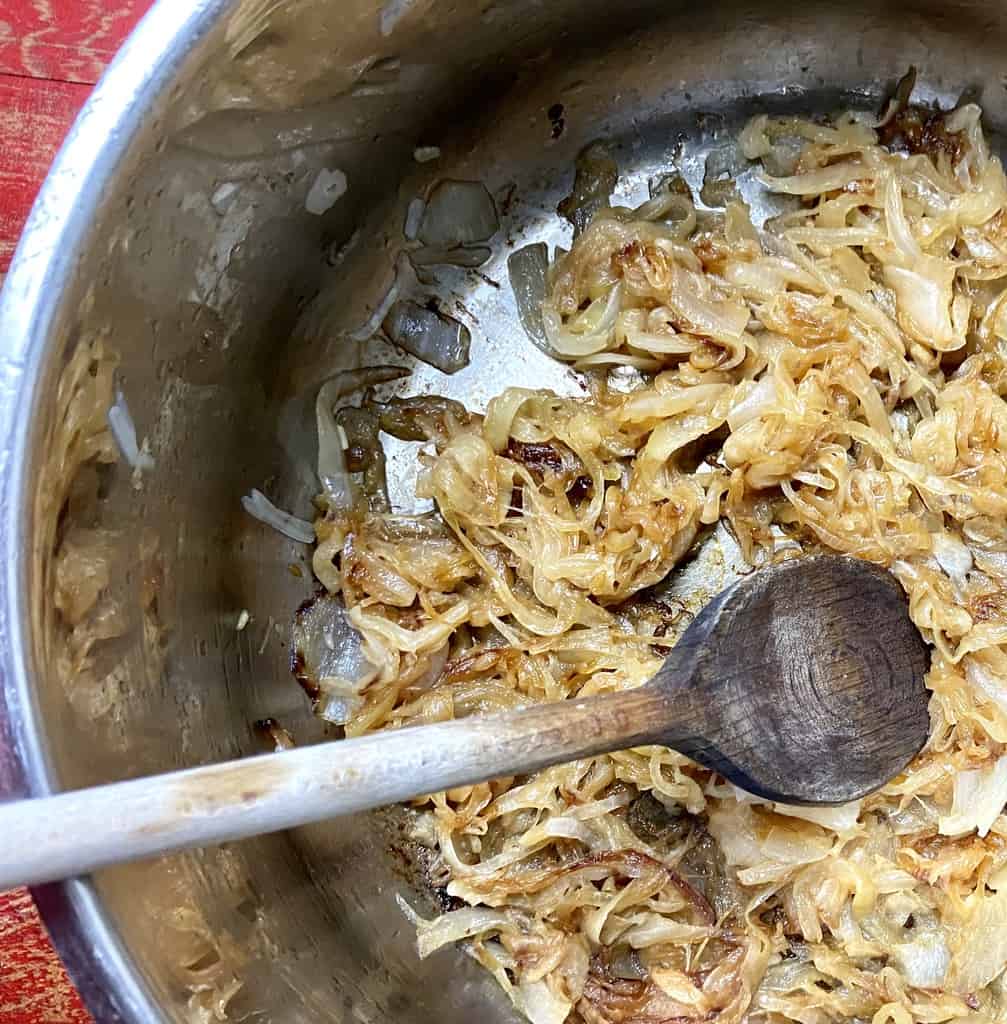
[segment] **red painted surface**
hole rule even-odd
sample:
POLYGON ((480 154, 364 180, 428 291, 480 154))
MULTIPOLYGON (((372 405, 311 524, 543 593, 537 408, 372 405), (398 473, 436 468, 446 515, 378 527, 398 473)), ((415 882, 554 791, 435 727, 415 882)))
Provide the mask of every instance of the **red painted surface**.
POLYGON ((22 227, 46 171, 73 120, 93 86, 132 27, 151 4, 151 0, 0 0, 0 275, 6 271, 22 227))
POLYGON ((94 84, 131 29, 150 5, 150 0, 5 0, 0 7, 0 73, 51 80, 94 84))
POLYGON ((5 1024, 90 1024, 91 1019, 69 981, 49 942, 36 910, 27 892, 0 894, 0 1023, 5 1024))
MULTIPOLYGON (((137 21, 151 4, 151 0, 0 0, 0 280, 7 268, 25 219, 48 167, 73 120, 102 71, 137 21)), ((0 895, 0 1024, 90 1024, 90 1019, 53 950, 29 895, 24 890, 0 895)))
POLYGON ((0 274, 7 270, 18 238, 46 172, 70 125, 90 92, 89 85, 17 77, 0 74, 0 274))

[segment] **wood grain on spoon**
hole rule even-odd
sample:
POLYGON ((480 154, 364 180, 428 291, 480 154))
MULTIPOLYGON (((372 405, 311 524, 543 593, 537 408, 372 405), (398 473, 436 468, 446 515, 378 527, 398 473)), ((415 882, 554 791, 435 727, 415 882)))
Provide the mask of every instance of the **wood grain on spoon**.
POLYGON ((719 595, 693 622, 652 682, 638 690, 533 707, 513 713, 398 730, 0 807, 0 888, 77 876, 114 863, 261 834, 618 749, 657 744, 676 748, 739 786, 767 799, 795 803, 843 803, 864 795, 897 775, 923 746, 930 726, 923 677, 928 664, 928 650, 911 621, 901 588, 889 574, 864 562, 820 555, 759 571, 719 595))

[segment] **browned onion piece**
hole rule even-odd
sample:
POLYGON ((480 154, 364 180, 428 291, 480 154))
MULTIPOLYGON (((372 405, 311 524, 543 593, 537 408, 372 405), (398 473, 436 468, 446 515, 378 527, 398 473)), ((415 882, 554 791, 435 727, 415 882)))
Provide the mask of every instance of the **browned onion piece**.
POLYGON ((374 408, 366 407, 343 407, 336 415, 337 424, 344 429, 348 444, 345 454, 348 472, 362 474, 362 486, 363 496, 370 510, 379 513, 384 513, 390 510, 386 473, 386 460, 384 450, 380 441, 378 416, 374 408))
POLYGON ((447 374, 454 374, 468 365, 471 335, 467 327, 454 318, 420 305, 410 300, 401 300, 394 304, 384 322, 384 329, 390 340, 412 355, 447 374))
POLYGON ((394 398, 378 405, 380 429, 400 440, 413 442, 434 441, 440 445, 447 439, 450 429, 468 425, 473 418, 460 402, 434 395, 424 395, 406 398, 394 398))
POLYGON ((574 184, 571 194, 559 204, 558 211, 574 228, 575 238, 585 229, 598 211, 608 206, 610 197, 618 181, 618 167, 605 145, 599 141, 586 146, 577 157, 574 184))
POLYGON ((499 217, 492 197, 482 182, 445 180, 436 185, 429 197, 418 232, 418 239, 426 245, 445 249, 487 241, 499 230, 499 217))
POLYGON ((542 314, 542 304, 547 296, 548 248, 544 243, 535 243, 516 250, 508 259, 508 274, 521 323, 528 337, 540 348, 546 351, 550 350, 547 339, 542 314))
POLYGON ((311 700, 313 709, 321 717, 335 724, 344 725, 361 704, 360 693, 373 676, 374 668, 364 654, 362 638, 349 622, 342 602, 332 595, 322 592, 301 605, 294 617, 291 644, 291 671, 311 700))
POLYGON ((318 435, 318 476, 330 508, 344 510, 351 508, 355 501, 355 494, 348 473, 343 445, 334 414, 334 406, 343 398, 362 389, 397 379, 408 374, 408 370, 400 367, 378 366, 343 372, 325 382, 319 390, 315 403, 318 435))

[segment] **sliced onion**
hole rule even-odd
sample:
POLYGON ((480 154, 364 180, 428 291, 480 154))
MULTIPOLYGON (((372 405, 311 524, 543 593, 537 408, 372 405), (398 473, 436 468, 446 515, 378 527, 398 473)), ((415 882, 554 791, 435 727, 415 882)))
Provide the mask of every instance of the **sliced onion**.
POLYGON ((404 300, 396 303, 391 309, 383 324, 384 329, 391 341, 419 359, 447 374, 454 374, 468 365, 471 340, 471 335, 467 327, 454 318, 419 305, 412 301, 404 300))
POLYGON ((525 246, 512 253, 508 259, 508 274, 521 323, 528 337, 540 348, 549 349, 542 314, 542 305, 547 293, 548 249, 547 244, 539 242, 525 246))
POLYGON ((934 555, 943 570, 959 587, 964 585, 966 576, 973 568, 973 558, 970 550, 961 539, 950 533, 941 533, 933 535, 932 540, 934 555))
POLYGON ((417 924, 417 941, 419 957, 425 958, 440 948, 454 942, 492 931, 498 931, 505 928, 512 923, 512 918, 503 911, 481 908, 466 908, 445 914, 431 921, 419 920, 417 924))
POLYGON ((971 548, 975 562, 983 572, 1000 578, 1007 579, 1007 552, 993 551, 986 551, 976 548, 971 548))
POLYGON ((261 491, 254 489, 247 495, 242 497, 242 505, 249 514, 292 540, 304 543, 314 543, 315 533, 312 523, 298 518, 278 508, 270 502, 261 491))
POLYGON ((1007 682, 998 674, 994 672, 983 662, 979 656, 971 656, 964 659, 963 663, 967 680, 974 687, 989 701, 996 705, 1003 714, 1007 716, 1007 682))
POLYGON ((735 143, 709 151, 706 158, 703 185, 699 196, 705 205, 712 208, 726 207, 727 203, 738 198, 738 191, 735 177, 743 168, 743 160, 735 143))
POLYGON ((824 192, 843 190, 850 183, 859 179, 873 177, 872 172, 862 164, 856 161, 850 161, 829 166, 802 174, 783 177, 775 177, 763 174, 762 183, 770 190, 777 193, 801 196, 819 195, 824 192))
POLYGON ((353 506, 355 498, 353 486, 347 469, 342 434, 335 419, 334 406, 341 399, 358 390, 407 376, 409 371, 403 367, 383 366, 346 371, 335 376, 321 386, 316 399, 316 414, 318 437, 318 477, 331 510, 347 510, 353 506))
POLYGON ((905 216, 901 184, 895 174, 888 174, 884 189, 886 222, 891 241, 907 261, 919 260, 922 256, 922 251, 905 216))
POLYGON ((320 689, 320 696, 316 712, 318 717, 331 724, 344 726, 351 722, 364 706, 364 699, 354 692, 350 692, 350 685, 339 680, 323 680, 320 689))
POLYGON ((993 894, 986 893, 983 886, 978 886, 969 903, 969 915, 963 928, 953 957, 951 986, 955 992, 969 994, 980 992, 1003 972, 1007 961, 1007 889, 993 894))
POLYGON ((737 198, 727 200, 725 207, 725 219, 724 230, 726 239, 734 245, 744 241, 759 243, 761 238, 751 219, 751 210, 744 200, 737 198))
POLYGON ((515 1003, 532 1024, 564 1024, 573 1008, 573 1003, 560 995, 549 985, 546 979, 525 980, 519 986, 515 1003))
POLYGON ((941 835, 960 836, 976 831, 981 839, 985 837, 1003 810, 1007 799, 1007 756, 1003 756, 987 768, 958 772, 954 778, 953 803, 950 813, 940 817, 939 830, 941 835))
POLYGON ((445 643, 443 647, 429 655, 429 662, 427 668, 422 675, 411 684, 411 688, 420 691, 427 690, 438 682, 449 659, 450 645, 445 643))
POLYGON ((888 98, 884 111, 874 127, 882 128, 891 122, 899 113, 907 108, 910 102, 912 93, 916 83, 917 71, 914 66, 910 66, 908 72, 900 79, 892 96, 888 98))
POLYGON ((775 140, 769 151, 761 158, 763 166, 769 174, 780 177, 785 177, 793 174, 798 165, 804 146, 803 139, 783 137, 775 140))
POLYGON ((675 265, 673 269, 672 288, 668 298, 668 305, 687 326, 690 333, 708 336, 719 342, 731 344, 739 342, 747 326, 750 314, 746 304, 728 299, 718 299, 702 294, 702 280, 696 273, 675 265))
POLYGON ((403 914, 412 926, 416 927, 421 922, 425 921, 407 901, 400 893, 395 893, 395 899, 396 903, 403 914))
POLYGON ((513 422, 522 405, 537 394, 533 391, 522 388, 509 388, 488 403, 483 427, 483 435, 494 451, 498 453, 503 451, 507 446, 513 422))
POLYGON ((420 224, 422 220, 426 204, 422 198, 416 196, 409 204, 406 213, 403 229, 403 235, 407 241, 414 241, 417 237, 420 224))
POLYGON ((301 605, 295 616, 292 629, 292 669, 298 681, 308 694, 317 715, 334 724, 344 725, 361 706, 360 693, 376 678, 377 670, 365 656, 362 635, 351 625, 341 600, 329 594, 323 593, 301 605))
POLYGON ((607 294, 593 301, 586 310, 578 314, 565 324, 557 311, 547 304, 542 308, 543 323, 548 341, 552 349, 561 356, 577 358, 594 354, 607 348, 611 340, 620 309, 623 286, 619 281, 607 294))
POLYGON ((862 801, 858 800, 843 805, 818 807, 775 804, 774 809, 778 814, 811 822, 841 834, 851 832, 856 828, 862 808, 862 801))
POLYGON ((620 939, 634 949, 644 949, 652 946, 670 943, 684 943, 702 941, 716 932, 708 926, 693 925, 680 922, 676 920, 653 913, 644 915, 638 915, 641 920, 622 935, 620 939))
POLYGON ((681 239, 686 238, 696 228, 697 216, 694 201, 688 186, 678 173, 671 175, 665 175, 653 180, 649 184, 649 199, 632 211, 635 219, 653 221, 661 221, 675 225, 674 237, 681 239))
POLYGON ((967 103, 950 112, 945 119, 945 128, 949 134, 955 134, 965 131, 973 131, 981 125, 982 109, 977 104, 967 103))
POLYGON ((732 178, 716 179, 705 181, 700 193, 700 198, 707 207, 714 208, 725 208, 730 202, 738 200, 739 196, 737 185, 732 178))
POLYGON ((893 944, 892 956, 906 983, 916 988, 929 989, 939 989, 943 987, 951 961, 951 955, 944 932, 940 927, 918 927, 911 942, 893 944))
POLYGON ((759 417, 763 411, 778 406, 778 401, 775 377, 768 371, 755 385, 750 388, 744 398, 733 406, 727 417, 728 424, 731 430, 735 431, 750 421, 759 417))
POLYGON ((492 250, 486 246, 458 246, 448 247, 426 246, 412 253, 410 258, 415 266, 420 267, 432 265, 451 265, 470 269, 474 269, 483 266, 492 256, 492 250))
POLYGON ((323 168, 319 173, 307 195, 305 205, 306 211, 318 217, 324 214, 348 191, 348 180, 346 174, 338 169, 330 170, 323 168))
POLYGON ((615 369, 626 368, 649 372, 653 372, 661 368, 662 364, 658 359, 646 356, 616 352, 602 352, 577 359, 575 363, 576 367, 581 369, 596 366, 609 366, 615 369))
POLYGON ((749 160, 756 160, 761 158, 771 151, 772 145, 767 133, 768 115, 760 114, 750 119, 744 127, 738 138, 738 145, 743 155, 749 160))
POLYGON ((426 245, 445 248, 487 241, 499 230, 499 220, 493 198, 481 182, 444 180, 436 186, 428 199, 417 237, 426 245))
POLYGON ((631 348, 657 354, 676 354, 685 355, 691 353, 699 343, 699 339, 689 334, 674 334, 643 331, 632 328, 626 328, 624 336, 625 344, 631 348))
POLYGON ((956 332, 953 320, 953 287, 956 270, 951 261, 922 256, 913 261, 913 270, 888 264, 884 269, 885 279, 895 293, 900 323, 908 333, 926 345, 938 351, 952 351, 962 347, 966 341, 964 332, 956 332))
POLYGON ((154 461, 145 445, 141 448, 138 444, 136 429, 123 393, 117 389, 115 404, 108 409, 107 418, 109 428, 123 457, 133 470, 148 471, 154 469, 154 461))
POLYGON ((571 194, 559 204, 558 211, 574 228, 575 238, 583 231, 599 211, 609 206, 610 198, 618 179, 618 167, 605 146, 599 142, 594 142, 581 151, 577 159, 574 185, 571 194))
POLYGON ((362 325, 348 334, 351 340, 361 342, 369 340, 376 334, 389 311, 402 293, 414 279, 414 274, 410 260, 405 253, 400 253, 396 261, 395 277, 387 291, 379 302, 370 316, 362 325))
POLYGON ((296 743, 289 731, 282 726, 274 718, 267 718, 254 723, 254 729, 259 736, 271 744, 275 752, 280 752, 296 748, 296 743))
POLYGON ((520 844, 529 847, 535 847, 542 844, 547 840, 559 838, 574 841, 579 841, 590 846, 594 836, 589 825, 573 816, 550 815, 541 823, 531 828, 520 837, 520 844))

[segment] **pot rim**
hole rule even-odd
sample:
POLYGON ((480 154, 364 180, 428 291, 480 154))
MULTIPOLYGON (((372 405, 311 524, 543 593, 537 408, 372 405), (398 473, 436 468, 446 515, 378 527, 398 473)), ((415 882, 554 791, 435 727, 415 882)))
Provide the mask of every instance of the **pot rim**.
MULTIPOLYGON (((30 557, 32 485, 28 472, 40 378, 58 340, 53 337, 78 274, 78 257, 107 196, 106 186, 129 156, 135 140, 152 115, 160 113, 186 62, 240 0, 158 0, 127 40, 76 119, 33 206, 0 295, 0 439, 0 582, 0 799, 47 795, 59 787, 25 655, 31 649, 27 567, 30 557)), ((56 949, 96 1021, 150 1024, 168 1021, 115 928, 90 877, 33 889, 33 894, 56 949)))

